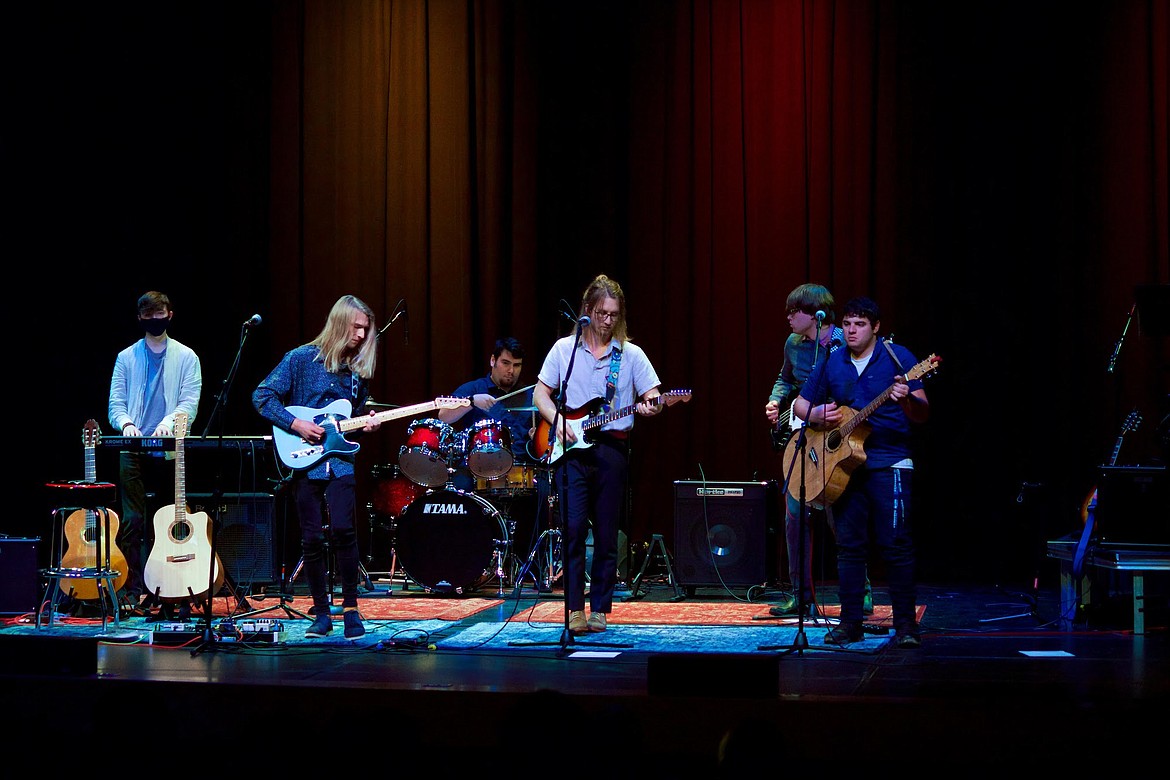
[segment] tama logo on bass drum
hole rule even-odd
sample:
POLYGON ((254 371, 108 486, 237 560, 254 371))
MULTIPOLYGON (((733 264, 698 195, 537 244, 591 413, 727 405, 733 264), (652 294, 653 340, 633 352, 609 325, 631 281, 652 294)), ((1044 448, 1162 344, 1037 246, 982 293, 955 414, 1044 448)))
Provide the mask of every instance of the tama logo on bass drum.
POLYGON ((426 503, 423 507, 423 514, 468 514, 466 507, 459 503, 426 503))

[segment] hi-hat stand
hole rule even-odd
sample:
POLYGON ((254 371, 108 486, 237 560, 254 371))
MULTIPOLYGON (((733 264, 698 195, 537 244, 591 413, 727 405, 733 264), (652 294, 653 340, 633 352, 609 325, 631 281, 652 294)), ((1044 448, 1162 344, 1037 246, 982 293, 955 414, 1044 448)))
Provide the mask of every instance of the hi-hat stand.
POLYGON ((512 596, 517 597, 521 594, 524 578, 530 575, 538 592, 551 592, 553 583, 563 571, 563 559, 562 536, 559 526, 554 520, 558 497, 551 489, 547 498, 548 528, 540 534, 522 567, 516 573, 512 596))

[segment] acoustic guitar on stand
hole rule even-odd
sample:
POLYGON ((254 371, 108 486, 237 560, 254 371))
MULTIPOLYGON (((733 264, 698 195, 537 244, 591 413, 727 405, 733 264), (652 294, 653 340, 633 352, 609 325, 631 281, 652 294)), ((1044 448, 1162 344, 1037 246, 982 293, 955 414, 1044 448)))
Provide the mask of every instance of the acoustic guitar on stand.
MULTIPOLYGON (((853 471, 865 461, 864 443, 872 429, 866 422, 868 417, 890 398, 891 385, 859 412, 845 406, 838 407, 844 418, 834 428, 823 430, 808 429, 806 437, 804 483, 807 504, 819 509, 832 505, 843 492, 853 471)), ((907 382, 921 378, 935 371, 941 358, 933 354, 904 373, 907 382)), ((793 437, 789 442, 783 456, 784 473, 801 474, 799 470, 790 470, 799 451, 800 437, 793 437)), ((800 479, 790 479, 789 494, 799 500, 800 479)))
MULTIPOLYGON (((106 542, 104 518, 95 511, 79 509, 70 514, 64 525, 64 535, 68 547, 61 559, 61 568, 93 568, 103 561, 106 542)), ((115 542, 119 528, 119 517, 111 510, 106 510, 109 514, 110 569, 119 572, 114 581, 115 592, 123 587, 128 577, 128 565, 124 555, 115 542)), ((84 470, 86 482, 96 482, 96 463, 95 454, 100 435, 98 423, 90 418, 83 428, 84 470)), ((58 584, 66 594, 82 600, 93 600, 99 597, 97 580, 78 579, 67 583, 65 579, 60 579, 58 584)))
MULTIPOLYGON (((543 418, 539 419, 533 441, 538 459, 543 460, 549 465, 556 463, 569 451, 588 448, 594 444, 590 436, 593 431, 599 430, 603 425, 635 412, 638 404, 630 405, 608 413, 601 413, 603 399, 596 398, 587 404, 565 414, 564 424, 575 433, 576 441, 565 447, 560 437, 552 435, 551 425, 543 418)), ((690 390, 673 390, 654 397, 648 401, 652 406, 664 404, 668 407, 676 403, 689 401, 692 394, 690 390)))
POLYGON ((185 440, 188 422, 188 413, 178 412, 175 416, 174 436, 175 480, 175 503, 158 509, 154 516, 155 541, 144 568, 144 580, 149 592, 163 601, 201 600, 204 596, 211 597, 222 587, 225 577, 219 555, 215 552, 214 571, 212 565, 211 523, 207 512, 190 512, 187 507, 185 485, 185 440))

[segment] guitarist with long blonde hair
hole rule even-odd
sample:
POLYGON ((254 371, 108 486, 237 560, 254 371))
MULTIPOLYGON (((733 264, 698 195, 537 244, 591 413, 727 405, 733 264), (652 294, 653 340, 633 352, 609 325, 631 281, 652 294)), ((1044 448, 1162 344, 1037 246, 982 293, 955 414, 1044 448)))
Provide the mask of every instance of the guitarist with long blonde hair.
MULTIPOLYGON (((369 396, 369 384, 376 366, 377 336, 374 313, 368 305, 353 295, 343 295, 334 303, 321 332, 310 342, 290 350, 252 393, 254 408, 270 423, 301 438, 307 446, 323 444, 330 431, 315 420, 298 417, 286 407, 322 409, 338 401, 347 402, 352 410, 361 410, 369 396)), ((355 448, 351 451, 341 450, 312 461, 309 467, 295 472, 291 485, 300 526, 304 569, 313 602, 314 621, 305 633, 308 638, 325 637, 332 629, 327 553, 333 552, 341 582, 344 636, 350 640, 366 634, 358 611, 357 596, 360 568, 355 522, 356 507, 355 448), (329 540, 325 537, 326 508, 328 512, 329 540)), ((373 431, 381 426, 372 413, 362 430, 373 431)))
POLYGON ((861 441, 853 449, 829 435, 811 441, 806 468, 812 463, 826 472, 840 470, 849 481, 834 505, 841 622, 826 634, 825 643, 847 645, 863 639, 863 603, 869 545, 875 545, 886 561, 895 632, 894 643, 897 648, 915 648, 921 644, 916 615, 915 554, 912 535, 912 482, 911 423, 925 423, 929 416, 929 403, 920 379, 905 379, 909 367, 918 368, 910 350, 879 338, 881 327, 879 306, 869 298, 858 297, 845 304, 842 324, 847 348, 834 352, 810 374, 793 405, 793 411, 817 430, 830 431, 846 424, 860 409, 868 413, 862 427, 852 431, 861 441), (852 463, 834 461, 836 456, 848 457, 852 463))

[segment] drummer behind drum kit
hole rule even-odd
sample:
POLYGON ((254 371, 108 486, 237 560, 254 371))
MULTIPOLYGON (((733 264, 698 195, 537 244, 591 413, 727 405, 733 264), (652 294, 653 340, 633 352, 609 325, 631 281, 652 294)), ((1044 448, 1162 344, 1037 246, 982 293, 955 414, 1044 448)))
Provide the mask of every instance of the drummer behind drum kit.
POLYGON ((495 577, 499 584, 498 595, 503 596, 505 579, 511 574, 513 523, 492 504, 488 497, 503 500, 536 495, 536 466, 515 464, 509 428, 495 419, 485 419, 462 431, 454 433, 452 426, 436 418, 414 419, 407 428, 406 443, 400 447, 397 468, 375 467, 374 476, 378 480, 371 508, 379 516, 391 519, 394 560, 408 577, 429 592, 462 594, 477 588, 495 577), (455 489, 452 480, 457 470, 466 467, 475 478, 476 493, 455 489))

